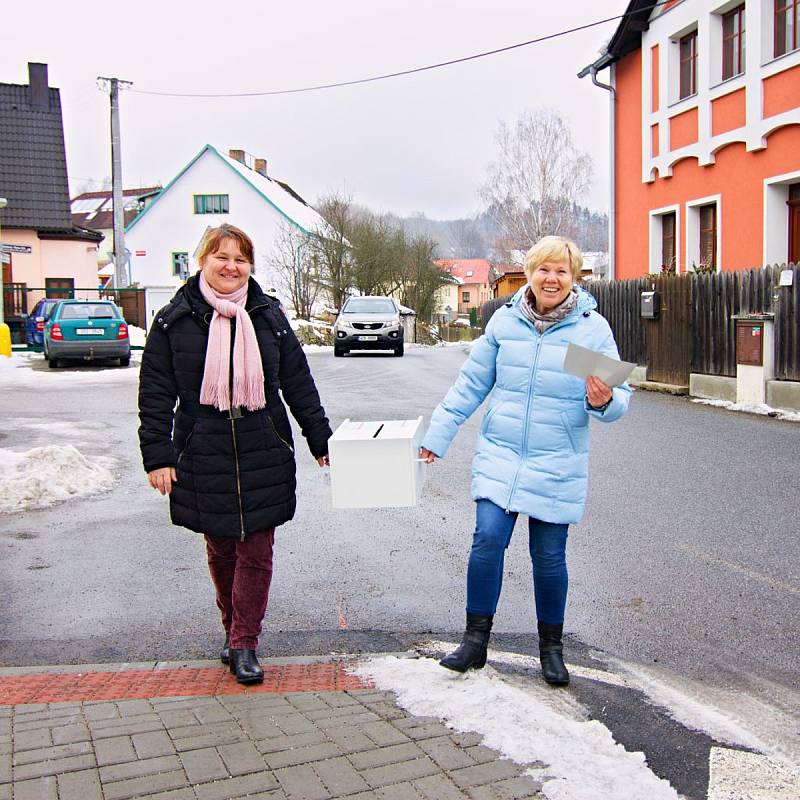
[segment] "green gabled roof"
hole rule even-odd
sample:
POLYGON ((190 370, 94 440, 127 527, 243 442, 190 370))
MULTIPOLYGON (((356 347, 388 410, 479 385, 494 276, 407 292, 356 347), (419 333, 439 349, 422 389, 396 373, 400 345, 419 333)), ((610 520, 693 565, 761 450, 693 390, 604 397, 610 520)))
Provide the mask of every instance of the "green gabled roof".
POLYGON ((154 200, 126 227, 126 232, 130 231, 162 198, 183 175, 209 150, 215 155, 235 174, 252 188, 256 193, 289 222, 305 234, 311 234, 303 226, 293 219, 269 198, 256 186, 234 167, 228 161, 213 145, 206 144, 158 194, 154 200))

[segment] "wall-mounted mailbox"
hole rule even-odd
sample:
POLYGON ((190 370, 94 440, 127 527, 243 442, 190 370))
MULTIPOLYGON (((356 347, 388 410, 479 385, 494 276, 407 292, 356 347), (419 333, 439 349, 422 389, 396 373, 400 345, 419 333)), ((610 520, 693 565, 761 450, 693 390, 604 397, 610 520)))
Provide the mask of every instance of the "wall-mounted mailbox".
POLYGON ((736 356, 737 364, 762 367, 763 361, 764 322, 740 319, 736 320, 736 356))
POLYGON ((660 314, 660 294, 656 291, 645 291, 641 293, 641 305, 640 316, 644 319, 658 319, 660 314))

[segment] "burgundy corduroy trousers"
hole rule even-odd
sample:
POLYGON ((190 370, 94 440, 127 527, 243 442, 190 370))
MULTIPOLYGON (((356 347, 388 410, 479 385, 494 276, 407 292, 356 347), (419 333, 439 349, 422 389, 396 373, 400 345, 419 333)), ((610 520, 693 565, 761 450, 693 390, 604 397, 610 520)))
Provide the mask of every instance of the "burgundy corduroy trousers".
POLYGON ((274 528, 248 535, 244 540, 205 536, 209 569, 216 592, 216 603, 220 610, 225 631, 230 637, 230 648, 256 650, 267 605, 272 574, 274 535, 274 528))

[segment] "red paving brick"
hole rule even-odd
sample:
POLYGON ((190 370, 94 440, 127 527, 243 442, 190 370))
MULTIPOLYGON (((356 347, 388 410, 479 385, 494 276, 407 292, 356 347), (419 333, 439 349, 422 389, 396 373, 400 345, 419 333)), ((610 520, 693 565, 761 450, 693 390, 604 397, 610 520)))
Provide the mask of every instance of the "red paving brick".
POLYGON ((188 668, 77 673, 40 673, 0 678, 0 705, 81 701, 135 699, 178 696, 204 696, 255 693, 317 692, 350 690, 366 688, 371 684, 347 673, 342 662, 272 666, 264 666, 264 681, 261 685, 241 686, 227 668, 188 668))

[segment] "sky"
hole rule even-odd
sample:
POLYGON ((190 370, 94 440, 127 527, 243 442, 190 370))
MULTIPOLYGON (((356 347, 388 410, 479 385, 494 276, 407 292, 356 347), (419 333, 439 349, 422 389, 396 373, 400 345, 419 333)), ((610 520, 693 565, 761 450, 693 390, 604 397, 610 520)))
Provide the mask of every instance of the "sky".
POLYGON ((73 193, 110 175, 109 100, 96 84, 98 75, 133 81, 133 88, 121 94, 123 177, 125 187, 167 183, 207 142, 225 150, 236 148, 267 159, 270 174, 288 182, 310 202, 330 191, 344 192, 374 211, 444 219, 475 215, 482 207, 478 192, 496 152, 495 135, 499 121, 513 122, 525 109, 556 108, 570 122, 577 145, 592 156, 596 174, 584 204, 595 210, 608 209, 608 93, 575 75, 595 59, 616 28, 616 21, 508 52, 423 73, 356 86, 272 97, 182 98, 148 95, 143 92, 220 93, 267 91, 357 79, 422 66, 514 44, 619 14, 628 6, 624 0, 572 0, 562 3, 528 0, 381 0, 309 0, 291 3, 140 0, 134 4, 109 3, 95 7, 45 0, 26 2, 5 3, 0 31, 0 83, 27 83, 28 61, 48 63, 50 85, 61 89, 68 166, 73 193))

